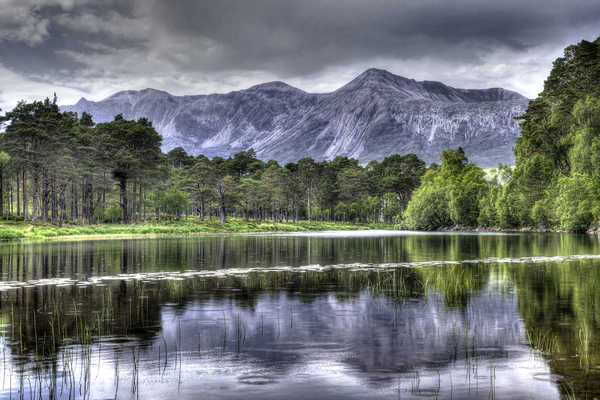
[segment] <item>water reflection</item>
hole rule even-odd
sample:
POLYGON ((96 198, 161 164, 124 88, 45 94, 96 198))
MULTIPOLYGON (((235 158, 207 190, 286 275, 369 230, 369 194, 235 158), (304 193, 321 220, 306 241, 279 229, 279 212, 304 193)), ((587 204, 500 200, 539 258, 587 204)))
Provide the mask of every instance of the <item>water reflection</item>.
POLYGON ((362 238, 246 237, 163 240, 136 240, 35 244, 6 244, 0 247, 1 272, 4 281, 63 278, 76 279, 37 286, 27 285, 0 291, 3 397, 28 398, 233 398, 416 398, 426 396, 442 398, 526 398, 591 397, 600 393, 598 334, 598 259, 555 259, 537 262, 479 262, 407 267, 252 270, 244 274, 177 274, 149 280, 147 272, 182 272, 254 267, 367 264, 520 257, 594 254, 598 241, 586 236, 556 235, 473 236, 457 235, 421 235, 417 236, 362 238), (135 273, 138 279, 93 279, 135 273))

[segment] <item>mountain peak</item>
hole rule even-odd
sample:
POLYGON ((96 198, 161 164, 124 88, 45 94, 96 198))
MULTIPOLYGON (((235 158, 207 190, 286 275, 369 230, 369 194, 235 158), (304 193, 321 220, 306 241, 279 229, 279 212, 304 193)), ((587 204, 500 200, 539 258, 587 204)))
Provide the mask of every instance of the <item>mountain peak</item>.
POLYGON ((153 94, 166 95, 170 95, 168 92, 156 89, 150 88, 147 88, 140 90, 139 93, 144 94, 153 94))
POLYGON ((82 107, 87 105, 91 102, 84 97, 81 97, 79 101, 74 105, 77 107, 82 107))
POLYGON ((367 89, 387 89, 404 88, 414 86, 416 81, 392 73, 384 69, 370 68, 365 71, 340 89, 341 90, 353 90, 366 88, 367 89))
POLYGON ((393 78, 400 77, 384 69, 373 68, 369 68, 359 75, 356 79, 360 79, 381 78, 393 78))
POLYGON ((301 92, 301 90, 286 83, 281 81, 272 81, 252 86, 247 90, 262 91, 297 91, 301 92))
POLYGON ((135 98, 150 96, 172 96, 168 92, 151 88, 147 88, 140 90, 127 90, 118 92, 103 100, 120 100, 127 99, 131 100, 135 98))

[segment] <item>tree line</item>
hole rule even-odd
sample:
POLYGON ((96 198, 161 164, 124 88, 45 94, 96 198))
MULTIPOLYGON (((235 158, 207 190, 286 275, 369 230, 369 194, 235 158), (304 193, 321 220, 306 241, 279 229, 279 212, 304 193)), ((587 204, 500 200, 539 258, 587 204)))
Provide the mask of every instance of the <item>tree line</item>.
POLYGON ((1 118, 4 128, 0 136, 0 215, 59 223, 136 222, 194 215, 201 219, 217 217, 222 224, 230 217, 278 221, 302 219, 353 222, 386 222, 410 229, 432 230, 450 226, 516 229, 522 227, 559 228, 573 232, 600 228, 600 43, 600 37, 592 42, 584 41, 566 48, 563 56, 556 60, 539 96, 531 101, 524 115, 520 117, 522 130, 515 147, 516 164, 485 171, 468 161, 462 149, 443 151, 440 165, 433 163, 428 167, 415 154, 393 155, 361 166, 356 159, 337 157, 330 161, 318 161, 308 158, 282 165, 275 161, 261 161, 251 149, 226 158, 188 155, 181 147, 164 154, 161 150, 162 139, 148 120, 128 121, 118 114, 112 122, 95 124, 90 115, 60 112, 56 99, 20 104, 1 118))
POLYGON ((425 163, 414 155, 391 155, 380 162, 374 161, 365 166, 360 166, 357 160, 344 157, 318 162, 308 157, 282 166, 273 160, 265 162, 257 158, 253 150, 240 152, 229 158, 188 155, 181 147, 164 154, 161 150, 162 139, 146 118, 130 122, 118 114, 112 122, 95 124, 90 115, 61 112, 55 99, 22 103, 2 117, 4 129, 0 136, 0 215, 34 221, 46 221, 59 224, 70 223, 132 222, 178 218, 193 215, 204 221, 206 217, 217 218, 223 224, 230 216, 275 221, 306 219, 352 222, 397 222, 426 168, 425 163))

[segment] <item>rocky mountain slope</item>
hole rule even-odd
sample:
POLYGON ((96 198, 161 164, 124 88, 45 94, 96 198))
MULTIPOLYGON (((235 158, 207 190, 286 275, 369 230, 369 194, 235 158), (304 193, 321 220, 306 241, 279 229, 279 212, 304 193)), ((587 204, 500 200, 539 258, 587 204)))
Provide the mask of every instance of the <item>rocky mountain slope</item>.
POLYGON ((90 113, 96 122, 110 121, 121 112, 126 119, 147 117, 164 137, 165 151, 177 146, 183 146, 189 153, 226 156, 252 147, 260 158, 288 162, 309 156, 319 160, 344 155, 366 162, 394 153, 414 153, 428 162, 438 161, 442 150, 462 146, 470 159, 484 167, 496 166, 498 162, 509 163, 513 161, 512 147, 521 129, 514 118, 524 112, 529 100, 515 92, 499 88, 478 90, 456 89, 439 82, 424 81, 420 82, 395 75, 383 70, 370 69, 334 92, 322 94, 308 93, 281 82, 272 82, 225 94, 178 96, 152 89, 119 92, 99 102, 92 102, 82 98, 76 105, 63 106, 64 110, 90 113))

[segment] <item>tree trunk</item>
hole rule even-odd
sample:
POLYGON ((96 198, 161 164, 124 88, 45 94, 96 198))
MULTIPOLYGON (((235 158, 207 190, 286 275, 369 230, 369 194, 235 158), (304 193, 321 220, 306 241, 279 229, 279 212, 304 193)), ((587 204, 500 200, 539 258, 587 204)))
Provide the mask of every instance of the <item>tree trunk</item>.
POLYGON ((33 175, 33 210, 32 221, 37 221, 38 217, 39 194, 39 171, 35 171, 33 175))
POLYGON ((138 219, 145 219, 143 215, 144 214, 145 208, 143 200, 143 187, 141 182, 140 181, 139 188, 139 192, 138 211, 138 219))
POLYGON ((75 184, 73 179, 71 182, 71 206, 70 219, 73 220, 74 220, 75 216, 75 184))
POLYGON ((119 182, 120 191, 121 203, 121 207, 123 215, 123 221, 126 225, 129 221, 128 209, 127 188, 127 180, 122 178, 119 182))
POLYGON ((219 209, 220 213, 220 224, 224 224, 226 221, 226 215, 225 200, 224 196, 221 196, 220 201, 220 205, 219 209))
POLYGON ((131 219, 134 223, 137 219, 137 203, 136 205, 137 198, 137 187, 135 179, 132 184, 132 195, 131 214, 131 219))
POLYGON ((13 186, 11 181, 9 179, 9 208, 7 218, 8 220, 8 216, 12 216, 13 210, 13 203, 14 199, 13 194, 13 186))
POLYGON ((83 197, 82 202, 82 214, 83 219, 90 223, 92 222, 93 218, 93 187, 90 176, 85 176, 82 187, 82 193, 83 197))
POLYGON ((312 220, 312 211, 311 192, 311 186, 313 186, 309 183, 307 186, 307 209, 308 221, 311 222, 312 220))
POLYGON ((205 201, 204 196, 201 196, 200 209, 200 217, 202 222, 204 222, 205 218, 205 201))
POLYGON ((17 216, 20 216, 21 214, 20 195, 20 172, 17 172, 16 181, 16 203, 17 201, 16 208, 17 208, 16 212, 17 216))
POLYGON ((106 171, 103 171, 103 178, 102 197, 102 204, 104 211, 106 208, 106 171))
POLYGON ((3 182, 3 168, 0 167, 0 216, 3 216, 4 212, 3 204, 4 204, 3 182))
POLYGON ((79 199, 75 183, 73 181, 72 188, 72 196, 73 200, 72 205, 72 213, 71 217, 74 221, 78 219, 79 217, 79 199))
POLYGON ((97 207, 101 204, 102 200, 102 195, 101 191, 97 191, 96 196, 96 204, 92 212, 92 223, 97 223, 96 218, 96 216, 94 212, 97 207))
POLYGON ((66 184, 62 185, 61 185, 59 197, 59 206, 60 210, 59 225, 61 228, 63 225, 66 212, 66 205, 65 196, 66 184))
POLYGON ((42 203, 41 201, 42 207, 41 215, 43 221, 47 221, 48 219, 50 200, 50 187, 48 171, 44 168, 42 176, 42 203))
POLYGON ((23 170, 22 184, 23 208, 23 217, 25 220, 29 219, 28 199, 27 192, 27 174, 26 170, 23 170))
POLYGON ((57 220, 58 212, 57 190, 56 183, 56 177, 54 176, 52 180, 52 186, 51 184, 52 192, 52 207, 51 211, 52 215, 52 220, 55 221, 57 220))

